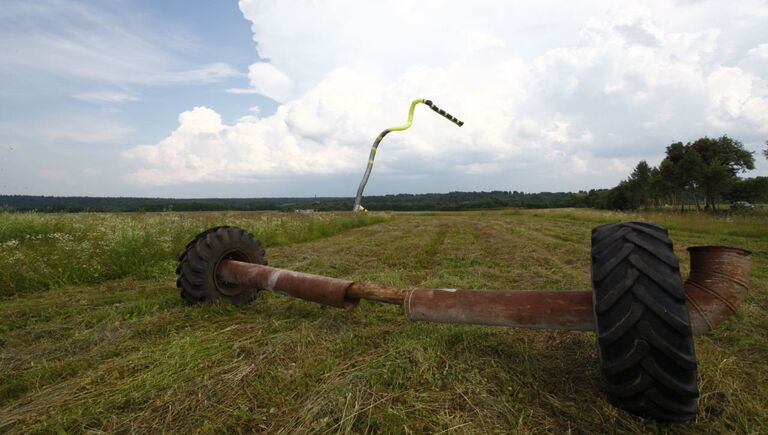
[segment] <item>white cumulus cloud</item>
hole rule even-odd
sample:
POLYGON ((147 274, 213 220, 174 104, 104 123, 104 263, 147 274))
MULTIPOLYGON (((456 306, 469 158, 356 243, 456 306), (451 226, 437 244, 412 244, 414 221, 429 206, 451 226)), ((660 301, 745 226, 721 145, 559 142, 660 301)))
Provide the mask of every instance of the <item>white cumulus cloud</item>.
POLYGON ((204 180, 223 181, 241 178, 266 177, 300 173, 320 174, 348 170, 349 156, 352 152, 351 148, 339 145, 320 145, 299 135, 294 135, 286 123, 288 112, 285 108, 279 109, 277 114, 263 120, 256 118, 243 119, 233 125, 225 125, 217 112, 205 107, 196 107, 179 115, 179 126, 173 133, 158 144, 137 146, 123 153, 124 158, 142 160, 150 166, 132 174, 131 179, 141 184, 174 184, 204 180))
POLYGON ((226 125, 214 109, 197 107, 180 115, 178 129, 157 143, 137 146, 123 154, 142 165, 130 178, 141 183, 155 184, 305 176, 310 183, 312 174, 348 174, 353 185, 364 168, 371 141, 383 128, 402 123, 411 98, 426 97, 466 122, 461 129, 421 106, 410 131, 388 135, 381 147, 375 172, 381 176, 429 175, 450 181, 458 175, 494 180, 486 188, 516 188, 537 185, 515 175, 525 173, 553 180, 550 189, 613 185, 640 158, 659 158, 669 142, 726 133, 749 142, 768 134, 768 82, 764 73, 768 32, 757 34, 749 29, 768 28, 768 8, 760 2, 741 2, 725 8, 719 3, 590 2, 573 5, 547 1, 525 4, 491 0, 469 7, 466 3, 438 1, 373 3, 342 0, 328 2, 240 0, 240 9, 250 22, 261 60, 249 67, 249 87, 229 91, 259 94, 279 102, 275 113, 255 112, 226 125))

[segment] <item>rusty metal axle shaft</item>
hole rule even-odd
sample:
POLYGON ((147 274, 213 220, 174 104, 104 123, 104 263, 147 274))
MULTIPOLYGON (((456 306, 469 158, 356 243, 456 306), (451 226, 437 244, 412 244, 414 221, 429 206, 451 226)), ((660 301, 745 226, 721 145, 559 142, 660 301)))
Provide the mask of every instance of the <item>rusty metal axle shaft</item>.
MULTIPOLYGON (((368 283, 361 283, 231 260, 223 260, 217 272, 217 279, 230 285, 267 290, 339 308, 353 308, 362 299, 401 305, 408 320, 417 321, 590 331, 595 329, 592 291, 540 291, 437 289, 414 288, 406 289, 389 287, 368 283)), ((706 333, 734 314, 747 293, 749 274, 749 251, 738 248, 718 246, 690 247, 691 271, 685 285, 693 333, 697 335, 706 333)))

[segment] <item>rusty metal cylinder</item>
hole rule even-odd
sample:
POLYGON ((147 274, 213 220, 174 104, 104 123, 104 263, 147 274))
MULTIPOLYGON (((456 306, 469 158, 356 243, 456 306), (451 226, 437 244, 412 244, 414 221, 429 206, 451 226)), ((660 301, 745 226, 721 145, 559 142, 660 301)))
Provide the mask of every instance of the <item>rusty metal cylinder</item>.
POLYGON ((579 291, 506 291, 439 289, 414 289, 408 293, 403 304, 406 318, 412 321, 421 321, 443 323, 457 323, 500 326, 550 329, 583 330, 594 331, 594 319, 591 292, 579 291))
MULTIPOLYGON (((591 291, 514 291, 435 289, 399 289, 338 279, 224 259, 219 267, 217 277, 222 283, 253 287, 339 308, 353 308, 361 298, 387 303, 402 304, 406 318, 410 320, 443 323, 454 323, 569 330, 594 330, 593 296, 591 291)), ((749 251, 738 248, 718 246, 689 247, 691 259, 690 275, 685 284, 693 333, 697 335, 706 333, 734 314, 747 293, 749 277, 749 251)))
POLYGON ((351 299, 346 296, 347 290, 354 282, 349 281, 266 266, 241 262, 232 260, 224 260, 220 266, 218 272, 218 279, 243 286, 250 286, 263 290, 267 290, 310 301, 339 308, 352 308, 357 305, 360 299, 351 299))
POLYGON ((708 332, 728 318, 735 314, 739 305, 747 295, 749 283, 750 259, 750 251, 739 248, 720 246, 700 246, 688 248, 690 259, 690 274, 684 285, 686 291, 692 327, 695 335, 703 334, 708 332))
MULTIPOLYGON (((406 318, 410 320, 443 323, 458 323, 532 328, 579 330, 594 330, 594 320, 592 292, 582 291, 504 291, 437 289, 414 289, 407 293, 403 304, 406 318)), ((718 246, 689 247, 691 262, 690 274, 685 283, 692 328, 694 335, 705 334, 733 315, 747 294, 750 268, 749 251, 738 248, 718 246)))

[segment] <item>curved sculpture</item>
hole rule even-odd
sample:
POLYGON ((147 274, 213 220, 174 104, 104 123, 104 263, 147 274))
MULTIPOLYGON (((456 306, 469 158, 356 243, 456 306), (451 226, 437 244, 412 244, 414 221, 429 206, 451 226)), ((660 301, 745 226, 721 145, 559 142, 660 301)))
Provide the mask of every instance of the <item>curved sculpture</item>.
POLYGON ((361 204, 363 192, 371 172, 377 149, 382 139, 391 132, 396 131, 402 131, 408 129, 412 124, 416 104, 424 103, 434 111, 452 122, 461 127, 464 123, 442 109, 438 108, 431 100, 420 99, 416 99, 411 102, 408 114, 408 118, 406 124, 388 128, 383 131, 377 137, 372 145, 366 169, 360 184, 358 188, 353 209, 354 212, 361 211, 361 204))

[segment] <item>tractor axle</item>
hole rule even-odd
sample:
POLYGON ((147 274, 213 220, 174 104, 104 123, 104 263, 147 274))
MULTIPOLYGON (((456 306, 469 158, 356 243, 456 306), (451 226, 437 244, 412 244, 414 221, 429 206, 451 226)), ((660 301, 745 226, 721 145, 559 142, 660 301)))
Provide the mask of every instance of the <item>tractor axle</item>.
MULTIPOLYGON (((455 323, 551 329, 595 331, 593 292, 586 290, 582 291, 429 289, 425 288, 404 289, 350 281, 232 260, 222 260, 217 271, 217 279, 228 286, 266 290, 338 308, 354 308, 361 299, 401 305, 408 320, 444 323, 455 323)), ((747 293, 749 269, 749 250, 719 246, 690 247, 691 272, 684 285, 694 335, 700 335, 709 331, 732 315, 747 293)))

